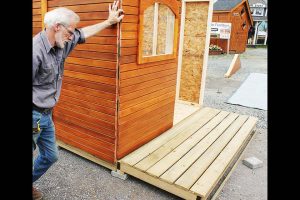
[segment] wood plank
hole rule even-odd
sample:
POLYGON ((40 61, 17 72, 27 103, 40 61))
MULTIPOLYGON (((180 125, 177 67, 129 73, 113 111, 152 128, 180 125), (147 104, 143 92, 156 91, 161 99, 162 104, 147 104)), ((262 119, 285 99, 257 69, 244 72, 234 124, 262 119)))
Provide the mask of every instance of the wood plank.
MULTIPOLYGON (((123 32, 122 33, 121 39, 123 40, 136 39, 138 38, 138 34, 137 31, 125 31, 123 32)), ((137 55, 137 50, 136 53, 137 55)))
POLYGON ((91 51, 87 51, 73 50, 69 55, 69 56, 74 57, 80 58, 93 59, 97 59, 105 61, 117 61, 117 54, 111 53, 101 52, 91 51))
POLYGON ((177 124, 171 129, 166 132, 138 149, 134 152, 128 155, 122 159, 121 158, 120 163, 124 163, 130 165, 134 165, 152 153, 157 149, 179 134, 181 133, 188 127, 204 116, 208 117, 211 116, 211 118, 215 115, 221 111, 206 107, 196 112, 183 120, 177 124))
POLYGON ((152 99, 158 97, 167 93, 173 92, 175 87, 175 84, 171 86, 148 94, 140 97, 138 97, 126 102, 121 102, 120 100, 120 107, 119 105, 120 111, 136 105, 146 101, 150 99, 152 99))
POLYGON ((132 6, 138 7, 139 5, 139 0, 122 0, 122 5, 125 6, 123 5, 132 6))
POLYGON ((173 125, 172 116, 171 118, 163 121, 160 125, 161 126, 153 126, 149 131, 138 137, 136 137, 134 142, 129 138, 125 138, 127 139, 125 145, 121 146, 118 150, 117 154, 117 158, 120 159, 138 148, 151 140, 156 137, 160 135, 172 127, 173 125))
POLYGON ((90 66, 78 65, 70 63, 66 63, 64 69, 69 71, 80 72, 89 74, 96 75, 100 77, 106 77, 115 78, 116 76, 116 71, 114 70, 110 70, 102 68, 94 67, 90 66))
MULTIPOLYGON (((49 1, 48 6, 49 4, 49 7, 59 6, 74 5, 82 5, 86 4, 99 3, 99 0, 47 0, 49 1)), ((101 2, 106 3, 104 2, 111 3, 113 2, 110 0, 101 0, 101 2)))
POLYGON ((147 90, 160 84, 163 84, 170 81, 174 80, 176 78, 176 74, 171 74, 173 75, 166 76, 162 78, 155 79, 148 81, 145 83, 143 83, 145 82, 134 85, 133 85, 126 87, 121 87, 119 93, 120 97, 121 96, 130 92, 134 92, 140 90, 147 90))
POLYGON ((120 170, 139 179, 151 184, 162 189, 172 193, 176 195, 185 199, 192 199, 196 200, 197 196, 194 194, 190 192, 179 188, 174 185, 168 183, 160 180, 156 178, 146 174, 124 163, 123 162, 120 166, 120 170))
POLYGON ((56 112, 53 113, 54 122, 55 124, 58 120, 59 121, 81 130, 84 132, 88 132, 90 135, 94 135, 95 136, 99 139, 106 142, 111 144, 115 144, 115 137, 111 137, 114 133, 114 131, 113 131, 106 129, 102 126, 100 126, 97 124, 90 123, 88 120, 80 119, 77 118, 67 114, 63 112, 59 112, 59 108, 56 112))
POLYGON ((38 2, 32 2, 32 8, 41 8, 41 2, 40 1, 38 2))
POLYGON ((114 130, 115 132, 115 126, 112 124, 106 123, 102 120, 98 118, 82 113, 75 111, 77 110, 72 110, 67 108, 60 102, 56 105, 56 109, 58 113, 63 112, 69 115, 79 119, 83 119, 94 124, 96 124, 103 127, 103 128, 108 129, 108 132, 111 132, 111 137, 114 137, 115 135, 114 130))
POLYGON ((77 50, 90 51, 101 52, 112 53, 116 54, 117 52, 117 46, 115 45, 106 45, 90 44, 80 44, 82 45, 77 45, 75 49, 77 50))
POLYGON ((40 15, 41 13, 41 9, 37 8, 33 8, 35 9, 32 9, 32 14, 35 15, 40 15))
POLYGON ((126 56, 127 55, 137 55, 137 47, 121 47, 121 50, 120 55, 126 56))
POLYGON ((64 142, 60 140, 56 140, 57 145, 69 151, 74 153, 91 161, 107 168, 115 171, 117 168, 117 166, 102 160, 96 157, 91 154, 87 153, 87 152, 80 149, 67 144, 64 142))
POLYGON ((155 62, 157 63, 151 63, 137 64, 136 62, 132 63, 125 64, 121 65, 121 72, 129 71, 131 70, 135 70, 143 68, 151 67, 156 66, 163 66, 170 63, 176 63, 176 62, 168 60, 164 60, 166 61, 155 62))
POLYGON ((141 180, 151 184, 162 189, 172 193, 182 198, 187 199, 194 199, 196 200, 197 197, 198 196, 186 190, 179 188, 174 185, 169 184, 156 178, 146 174, 124 163, 123 163, 119 166, 121 166, 120 170, 124 172, 141 180))
POLYGON ((148 120, 149 120, 155 116, 159 115, 164 112, 168 110, 169 112, 173 110, 174 108, 174 104, 170 103, 167 104, 162 106, 143 115, 139 117, 139 120, 133 120, 128 122, 124 124, 119 125, 119 135, 122 135, 123 131, 131 128, 136 127, 136 130, 138 130, 144 126, 143 123, 148 120))
MULTIPOLYGON (((119 143, 119 147, 121 147, 128 144, 128 142, 125 142, 126 140, 136 138, 134 137, 139 138, 139 136, 144 136, 147 132, 151 131, 152 128, 149 127, 153 127, 155 128, 160 127, 163 121, 171 121, 173 117, 173 112, 169 110, 160 111, 162 112, 158 114, 158 115, 147 118, 143 120, 139 120, 140 123, 135 124, 135 126, 131 126, 131 127, 125 130, 119 131, 119 137, 120 141, 119 143)), ((134 141, 129 141, 132 142, 134 141)))
POLYGON ((205 118, 201 118, 197 123, 193 124, 182 133, 178 135, 159 148, 151 154, 145 158, 135 165, 135 167, 143 171, 146 171, 161 159, 176 148, 178 146, 182 143, 192 135, 194 134, 194 132, 200 129, 201 133, 205 136, 207 134, 217 126, 229 113, 229 112, 222 111, 216 116, 211 114, 205 118), (211 117, 215 117, 213 119, 209 118, 211 117))
POLYGON ((117 43, 117 38, 113 36, 111 37, 105 36, 107 37, 102 36, 98 37, 97 36, 94 36, 87 38, 85 43, 88 44, 96 44, 103 45, 101 44, 106 45, 116 45, 117 43))
POLYGON ((126 117, 119 118, 119 125, 126 124, 124 123, 129 123, 131 121, 140 119, 138 118, 142 116, 143 116, 147 113, 148 113, 165 105, 168 104, 172 103, 173 105, 175 104, 173 99, 168 98, 168 99, 163 100, 159 103, 161 104, 155 104, 146 108, 136 112, 130 115, 124 116, 126 117))
POLYGON ((123 92, 119 95, 120 104, 122 104, 128 101, 135 101, 136 99, 137 98, 142 97, 151 93, 167 88, 173 86, 175 87, 176 82, 175 82, 174 78, 173 80, 165 82, 163 82, 159 85, 155 85, 151 87, 147 87, 145 83, 144 85, 146 86, 143 86, 148 88, 143 88, 142 90, 138 90, 133 92, 128 91, 128 93, 127 94, 123 92))
POLYGON ((160 65, 156 66, 150 67, 134 70, 124 72, 120 74, 120 79, 122 80, 139 76, 142 76, 147 74, 154 73, 162 71, 169 69, 172 69, 177 67, 178 66, 174 63, 169 63, 163 66, 160 65))
POLYGON ((241 68, 241 64, 240 57, 239 55, 241 54, 235 54, 233 59, 232 60, 232 61, 227 71, 224 75, 225 78, 229 78, 230 77, 237 71, 241 68))
POLYGON ((81 98, 77 98, 71 97, 67 95, 61 95, 60 98, 60 100, 68 102, 72 102, 72 104, 75 104, 79 106, 99 112, 112 116, 116 116, 115 109, 100 105, 95 103, 94 101, 92 102, 85 101, 85 100, 81 98))
POLYGON ((161 101, 168 98, 176 100, 175 99, 175 92, 173 91, 170 92, 155 98, 149 100, 141 103, 119 111, 119 117, 123 117, 131 114, 138 111, 148 107, 154 104, 159 104, 160 102, 161 101))
MULTIPOLYGON (((72 85, 76 85, 93 89, 97 90, 114 94, 116 93, 116 86, 115 86, 104 84, 99 83, 90 81, 81 80, 71 77, 64 77, 63 84, 64 86, 65 82, 67 85, 67 83, 72 85)), ((95 101, 97 101, 96 99, 95 101)))
POLYGON ((165 173, 160 178, 164 180, 172 183, 176 180, 175 184, 188 189, 193 185, 209 166, 222 150, 234 136, 244 123, 247 119, 249 117, 244 115, 238 117, 230 126, 218 139, 215 143, 211 145, 205 153, 195 162, 188 168, 183 164, 186 160, 182 160, 171 168, 165 173))
POLYGON ((80 149, 85 152, 105 161, 110 163, 114 163, 115 161, 113 155, 109 156, 104 154, 103 153, 92 148, 75 140, 70 139, 68 136, 66 136, 62 130, 57 130, 56 132, 56 136, 57 140, 61 141, 65 143, 78 149, 80 149))
POLYGON ((123 64, 129 63, 136 62, 137 58, 137 55, 130 55, 126 56, 122 55, 120 58, 120 62, 121 66, 123 64))
MULTIPOLYGON (((116 106, 115 102, 111 101, 101 98, 89 95, 84 93, 80 93, 75 91, 67 90, 69 89, 62 88, 62 96, 66 95, 67 96, 74 98, 80 99, 84 101, 91 102, 100 106, 105 107, 108 109, 113 110, 117 109, 116 108, 116 106)), ((106 111, 110 113, 113 111, 106 111)))
POLYGON ((242 148, 243 143, 250 134, 253 128, 254 128, 258 118, 250 117, 249 118, 245 123, 244 126, 240 129, 236 135, 229 143, 220 154, 212 164, 191 188, 191 192, 192 191, 202 196, 202 197, 206 197, 220 178, 221 178, 222 174, 222 173, 226 168, 234 157, 234 156, 239 150, 241 146, 242 148))
POLYGON ((65 89, 76 92, 93 96, 99 97, 104 99, 104 101, 111 101, 110 106, 111 104, 113 109, 116 101, 115 98, 116 94, 109 93, 102 91, 97 90, 84 87, 67 83, 63 83, 63 86, 61 86, 65 89))
POLYGON ((144 83, 150 80, 151 80, 164 77, 170 75, 168 76, 173 76, 171 75, 176 74, 176 68, 174 68, 172 69, 166 70, 155 73, 153 73, 145 75, 132 78, 123 80, 120 81, 120 87, 125 87, 141 83, 144 83))
POLYGON ((115 117, 111 115, 110 115, 100 112, 92 110, 90 108, 79 106, 68 101, 65 101, 65 98, 61 98, 63 99, 60 99, 60 105, 65 107, 71 110, 76 110, 76 112, 91 116, 92 116, 101 120, 102 120, 105 125, 109 126, 113 126, 113 125, 115 122, 115 117))
POLYGON ((115 86, 116 84, 116 79, 114 78, 102 76, 90 74, 84 73, 73 71, 72 71, 65 69, 64 72, 64 76, 67 76, 79 79, 90 81, 97 82, 101 83, 115 86))
POLYGON ((118 63, 114 62, 104 61, 100 60, 90 59, 78 58, 72 57, 68 57, 66 60, 66 62, 76 64, 90 66, 105 68, 109 69, 116 70, 117 66, 115 65, 118 63))
MULTIPOLYGON (((190 137, 181 144, 170 153, 163 158, 150 168, 146 172, 150 174, 159 177, 175 163, 183 158, 186 162, 185 165, 190 166, 197 158, 201 156, 214 141, 223 133, 238 116, 239 115, 234 113, 230 113, 227 117, 211 131, 207 134, 203 129, 197 131, 190 137)), ((205 128, 207 127, 202 127, 205 128)))
MULTIPOLYGON (((134 23, 122 23, 121 26, 121 31, 124 32, 122 31, 126 32, 131 31, 131 32, 138 31, 138 24, 134 23)), ((127 14, 127 9, 126 11, 126 16, 127 14)), ((131 8, 133 8, 132 6, 131 8)))
MULTIPOLYGON (((138 45, 137 39, 121 39, 121 46, 124 47, 133 47, 138 45)), ((122 55, 121 56, 122 58, 122 55)))
POLYGON ((56 129, 59 129, 69 134, 70 135, 70 139, 72 138, 79 139, 84 143, 89 146, 97 150, 98 150, 107 155, 111 155, 114 154, 115 145, 113 144, 107 143, 98 139, 98 138, 88 134, 86 132, 82 132, 77 129, 73 128, 65 123, 64 123, 61 121, 57 121, 55 125, 56 129))
POLYGON ((138 23, 139 18, 138 17, 137 15, 125 15, 127 16, 122 19, 122 23, 138 23))
POLYGON ((85 21, 88 20, 99 20, 99 22, 101 22, 107 19, 108 17, 108 12, 89 12, 87 13, 77 13, 81 20, 85 21))

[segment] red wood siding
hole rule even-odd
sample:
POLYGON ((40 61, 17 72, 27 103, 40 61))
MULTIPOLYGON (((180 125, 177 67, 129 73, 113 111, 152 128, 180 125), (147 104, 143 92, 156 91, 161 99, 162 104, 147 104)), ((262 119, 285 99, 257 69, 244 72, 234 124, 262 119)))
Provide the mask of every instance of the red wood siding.
MULTIPOLYGON (((116 129, 115 125, 116 117, 116 95, 117 51, 117 26, 112 26, 99 33, 95 36, 88 39, 85 44, 80 44, 74 49, 66 60, 65 65, 64 77, 61 96, 57 105, 54 110, 54 119, 56 127, 56 134, 57 138, 66 143, 83 150, 99 158, 112 163, 116 162, 115 155, 116 129)), ((108 18, 108 5, 112 1, 100 0, 48 0, 48 11, 52 10, 57 7, 62 6, 71 9, 79 15, 81 19, 78 28, 98 23, 108 18)))
MULTIPOLYGON (((119 99, 120 103, 119 118, 119 122, 117 154, 117 159, 121 158, 162 133, 172 127, 173 121, 175 99, 176 87, 177 59, 141 64, 137 64, 138 26, 138 13, 128 14, 126 10, 126 14, 121 27, 122 34, 121 45, 122 47, 120 61, 120 90, 119 99), (130 53, 125 53, 129 47, 136 49, 130 53)), ((132 10, 138 10, 138 0, 123 0, 123 8, 124 10, 130 6, 132 10)))
MULTIPOLYGON (((244 2, 244 3, 240 5, 231 12, 214 12, 213 15, 213 22, 224 22, 231 23, 232 25, 230 42, 230 46, 229 51, 233 53, 241 53, 245 52, 248 35, 248 31, 251 23, 249 18, 249 14, 247 11, 246 2, 244 2), (245 20, 246 22, 246 27, 242 30, 242 25, 245 20), (241 15, 241 11, 244 7, 245 11, 243 15, 241 15), (238 16, 234 16, 235 14, 233 13, 238 13, 238 16)), ((224 52, 227 52, 227 40, 221 39, 215 39, 211 38, 210 43, 211 44, 215 44, 219 46, 223 49, 224 52)))
POLYGON ((32 0, 32 26, 33 24, 32 31, 32 35, 33 37, 39 32, 42 30, 42 24, 41 7, 41 1, 39 0, 32 0))

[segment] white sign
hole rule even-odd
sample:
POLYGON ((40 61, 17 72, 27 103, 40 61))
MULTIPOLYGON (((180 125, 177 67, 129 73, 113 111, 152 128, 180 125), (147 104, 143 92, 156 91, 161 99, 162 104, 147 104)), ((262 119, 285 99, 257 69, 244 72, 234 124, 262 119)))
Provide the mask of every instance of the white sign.
POLYGON ((230 39, 231 29, 231 23, 226 23, 212 22, 211 25, 211 37, 214 38, 226 39, 230 39))

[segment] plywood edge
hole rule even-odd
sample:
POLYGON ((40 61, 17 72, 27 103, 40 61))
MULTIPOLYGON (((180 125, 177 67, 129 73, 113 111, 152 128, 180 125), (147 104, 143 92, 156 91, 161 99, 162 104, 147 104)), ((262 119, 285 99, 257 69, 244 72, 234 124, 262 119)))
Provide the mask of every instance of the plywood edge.
POLYGON ((241 54, 235 54, 234 58, 233 58, 229 68, 228 69, 228 70, 224 75, 225 78, 229 78, 230 77, 237 71, 241 68, 241 64, 239 55, 241 54))
POLYGON ((192 199, 196 200, 197 199, 197 195, 192 192, 178 187, 172 184, 166 183, 168 182, 163 181, 156 177, 154 177, 133 167, 122 162, 120 164, 120 169, 121 171, 137 178, 146 182, 162 189, 166 191, 176 195, 182 198, 192 200, 192 199))
POLYGON ((102 166, 112 170, 115 171, 117 169, 117 165, 112 164, 102 160, 80 149, 72 146, 65 143, 60 140, 56 140, 57 145, 63 148, 76 154, 89 160, 102 166))

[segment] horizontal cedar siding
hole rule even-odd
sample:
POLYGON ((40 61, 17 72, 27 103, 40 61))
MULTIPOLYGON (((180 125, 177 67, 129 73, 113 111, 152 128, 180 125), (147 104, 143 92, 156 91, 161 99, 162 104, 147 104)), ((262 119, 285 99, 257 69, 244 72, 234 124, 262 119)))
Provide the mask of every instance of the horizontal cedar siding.
POLYGON ((42 30, 42 24, 41 7, 41 1, 39 0, 32 0, 32 35, 33 37, 42 30))
MULTIPOLYGON (((88 38, 84 44, 78 44, 68 57, 65 63, 64 77, 61 96, 54 112, 54 120, 56 121, 57 137, 67 143, 83 150, 99 158, 111 163, 115 162, 114 158, 115 146, 116 89, 117 43, 117 26, 112 26, 104 30, 92 37, 88 38)), ((79 15, 81 19, 77 27, 80 28, 98 23, 107 19, 108 15, 108 5, 113 1, 99 0, 52 0, 48 1, 48 11, 49 11, 61 6, 71 9, 79 15)), ((134 46, 129 46, 125 48, 137 48, 134 46)), ((130 53, 136 49, 129 49, 130 53)))
POLYGON ((138 42, 138 18, 139 12, 133 12, 139 9, 139 0, 123 0, 123 8, 126 14, 121 25, 122 34, 121 39, 121 47, 126 47, 130 45, 136 47, 134 54, 126 52, 127 49, 121 48, 120 67, 120 79, 119 100, 120 104, 119 109, 119 122, 117 154, 117 159, 121 158, 149 141, 173 126, 174 107, 175 101, 176 85, 177 59, 167 60, 141 64, 137 64, 138 42), (132 12, 128 16, 126 8, 132 12))

